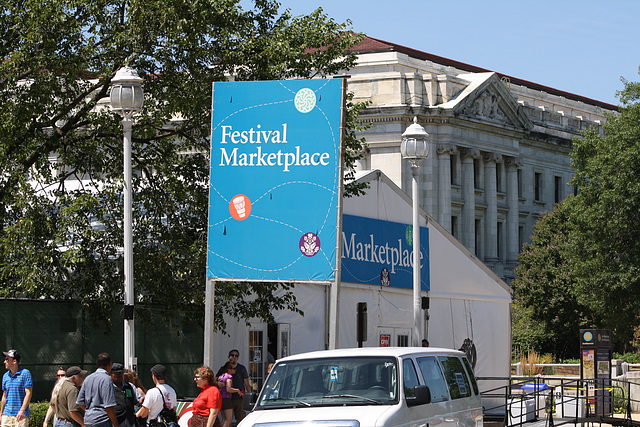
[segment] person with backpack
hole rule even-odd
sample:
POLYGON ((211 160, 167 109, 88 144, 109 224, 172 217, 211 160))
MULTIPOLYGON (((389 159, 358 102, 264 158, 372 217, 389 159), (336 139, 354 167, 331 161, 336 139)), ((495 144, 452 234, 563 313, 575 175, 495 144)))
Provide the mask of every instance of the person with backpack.
POLYGON ((166 367, 160 364, 157 364, 151 368, 152 378, 155 386, 148 391, 144 399, 142 406, 135 415, 140 418, 148 418, 147 425, 150 427, 156 427, 160 422, 158 419, 160 417, 163 422, 177 422, 177 417, 175 411, 177 404, 177 398, 175 390, 165 382, 167 375, 166 367))

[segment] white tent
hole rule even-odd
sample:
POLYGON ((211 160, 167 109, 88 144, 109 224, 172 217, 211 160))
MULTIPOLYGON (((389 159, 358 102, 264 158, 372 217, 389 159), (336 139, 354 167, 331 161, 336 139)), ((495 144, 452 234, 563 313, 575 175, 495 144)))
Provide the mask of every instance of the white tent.
MULTIPOLYGON (((421 210, 421 228, 426 227, 428 247, 427 279, 430 283, 427 336, 431 346, 465 350, 474 365, 477 376, 509 377, 511 346, 511 296, 509 287, 430 217, 421 210)), ((268 362, 281 356, 326 348, 329 323, 329 284, 310 284, 300 283, 295 286, 295 295, 304 316, 286 311, 274 313, 276 325, 253 323, 248 328, 244 323, 228 324, 228 335, 216 334, 214 338, 214 360, 224 363, 229 348, 240 349, 240 362, 249 364, 250 376, 260 384, 268 362)), ((356 305, 363 302, 367 304, 367 328, 365 346, 404 345, 411 343, 411 329, 413 325, 413 294, 410 288, 393 286, 395 278, 391 276, 391 286, 380 282, 381 263, 370 260, 363 265, 372 267, 369 277, 373 283, 351 282, 343 264, 339 298, 338 341, 340 348, 356 347, 356 305)), ((343 214, 351 223, 392 224, 404 227, 412 223, 412 202, 407 195, 380 171, 367 171, 358 173, 357 181, 369 183, 369 188, 364 195, 344 199, 343 214)), ((343 237, 349 242, 350 231, 343 228, 343 237)), ((398 252, 407 252, 405 244, 398 252)), ((372 250, 374 237, 372 232, 371 237, 372 250)), ((387 271, 394 270, 393 266, 388 266, 387 271)), ((395 272, 403 269, 396 265, 395 272)), ((399 238, 396 244, 403 245, 399 238)), ((384 243, 378 248, 383 251, 384 243)))

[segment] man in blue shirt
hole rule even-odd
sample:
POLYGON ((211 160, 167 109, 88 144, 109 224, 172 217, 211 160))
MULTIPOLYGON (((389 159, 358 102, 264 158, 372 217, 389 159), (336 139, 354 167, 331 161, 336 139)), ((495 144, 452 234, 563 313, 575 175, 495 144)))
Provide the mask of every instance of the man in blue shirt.
POLYGON ((29 423, 29 404, 31 399, 33 383, 30 371, 20 366, 21 354, 16 350, 12 349, 2 353, 5 357, 4 363, 7 370, 2 379, 2 389, 3 391, 0 412, 2 413, 2 427, 27 427, 29 423))
POLYGON ((110 372, 113 364, 109 354, 105 353, 101 353, 96 360, 98 368, 95 372, 87 376, 78 394, 76 403, 85 411, 84 420, 85 427, 119 427, 116 415, 116 402, 113 383, 110 376, 110 372))

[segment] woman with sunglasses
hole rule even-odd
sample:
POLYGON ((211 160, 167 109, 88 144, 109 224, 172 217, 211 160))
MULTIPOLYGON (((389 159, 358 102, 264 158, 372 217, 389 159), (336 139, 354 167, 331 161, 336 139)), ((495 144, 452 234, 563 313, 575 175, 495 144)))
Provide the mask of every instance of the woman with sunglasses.
POLYGON ((239 389, 233 387, 232 381, 232 377, 235 373, 237 368, 236 364, 231 361, 228 361, 223 368, 224 373, 218 377, 218 384, 222 383, 222 386, 219 385, 220 393, 222 397, 222 427, 231 427, 233 419, 233 408, 231 398, 233 393, 240 393, 239 389))
MULTIPOLYGON (((55 409, 51 403, 47 410, 43 423, 43 427, 47 426, 50 418, 53 416, 53 426, 55 426, 57 419, 55 415, 55 409)), ((66 376, 66 370, 67 368, 63 366, 59 366, 57 370, 56 379, 56 385, 62 381, 66 376)), ((55 401, 57 389, 54 385, 54 389, 52 391, 52 400, 50 401, 55 401)), ((59 390, 59 385, 58 388, 59 390)))
POLYGON ((202 390, 193 403, 193 415, 191 419, 191 427, 211 427, 215 426, 220 427, 220 423, 218 417, 222 404, 221 397, 213 371, 206 365, 195 370, 194 375, 194 380, 196 384, 202 390))

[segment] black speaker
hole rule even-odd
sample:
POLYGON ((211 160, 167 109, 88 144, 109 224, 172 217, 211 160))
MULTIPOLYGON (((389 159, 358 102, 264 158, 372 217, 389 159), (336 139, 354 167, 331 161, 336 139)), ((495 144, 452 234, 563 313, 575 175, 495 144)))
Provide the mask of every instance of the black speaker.
POLYGON ((133 320, 134 318, 134 305, 124 305, 124 309, 123 314, 124 320, 133 320))
POLYGON ((430 302, 430 298, 428 297, 422 297, 421 300, 421 308, 424 310, 428 310, 429 308, 430 302))
POLYGON ((362 342, 367 340, 367 302, 358 302, 357 305, 357 323, 356 321, 358 347, 362 347, 362 342))

